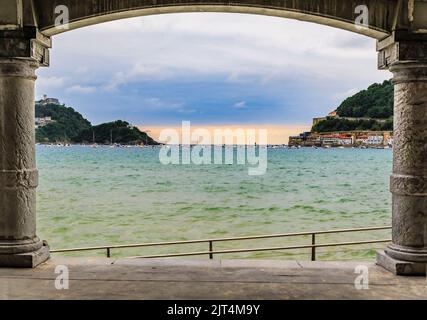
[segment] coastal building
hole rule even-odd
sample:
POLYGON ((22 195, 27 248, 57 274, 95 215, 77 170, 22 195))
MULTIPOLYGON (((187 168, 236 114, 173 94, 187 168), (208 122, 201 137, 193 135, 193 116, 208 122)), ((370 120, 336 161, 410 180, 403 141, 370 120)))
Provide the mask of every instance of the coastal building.
POLYGON ((320 137, 322 145, 326 146, 330 146, 338 144, 338 138, 334 135, 324 135, 320 137))
MULTIPOLYGON (((289 138, 289 146, 300 146, 311 147, 334 146, 341 147, 339 146, 350 147, 358 146, 375 147, 383 147, 392 146, 393 140, 393 131, 384 131, 356 130, 354 131, 348 131, 326 132, 319 133, 311 132, 305 132, 297 136, 293 136, 289 138)), ((315 128, 318 123, 330 119, 343 119, 351 121, 366 121, 373 120, 379 123, 384 123, 390 119, 375 119, 364 117, 360 118, 344 117, 340 117, 337 112, 337 109, 328 113, 326 116, 313 118, 313 128, 315 128)))
POLYGON ((355 144, 358 145, 364 145, 368 143, 368 135, 362 134, 357 136, 356 137, 355 144))
POLYGON ((330 112, 327 117, 332 117, 333 118, 338 117, 337 110, 333 110, 335 111, 330 112))
POLYGON ((366 143, 369 145, 383 145, 384 143, 384 136, 379 134, 372 134, 374 135, 369 135, 366 143))
POLYGON ((297 136, 290 136, 289 139, 289 146, 319 146, 321 145, 320 136, 314 133, 308 132, 304 132, 297 136))
POLYGON ((352 137, 351 135, 341 134, 328 134, 324 135, 320 136, 321 145, 326 146, 348 146, 352 145, 352 137))
POLYGON ((289 139, 288 145, 291 146, 297 146, 301 145, 303 141, 301 137, 299 136, 290 136, 289 139))
POLYGON ((50 123, 52 123, 56 121, 51 119, 53 118, 49 117, 45 117, 39 118, 41 117, 36 117, 35 120, 35 127, 36 129, 42 127, 50 123))
POLYGON ((393 137, 392 132, 388 131, 346 131, 344 132, 314 133, 310 133, 306 132, 301 134, 298 136, 293 136, 289 138, 289 146, 318 147, 338 147, 342 146, 347 147, 361 146, 372 147, 381 147, 392 146, 393 142, 393 137))

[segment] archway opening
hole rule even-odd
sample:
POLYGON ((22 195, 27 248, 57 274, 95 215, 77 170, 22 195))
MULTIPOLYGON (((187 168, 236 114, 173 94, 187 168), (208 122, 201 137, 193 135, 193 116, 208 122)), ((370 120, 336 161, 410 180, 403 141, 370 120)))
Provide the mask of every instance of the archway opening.
MULTIPOLYGON (((120 119, 126 120, 147 130, 180 126, 179 120, 190 120, 197 126, 243 126, 258 128, 295 124, 294 130, 310 128, 312 118, 333 110, 345 98, 375 82, 389 77, 375 72, 376 58, 373 41, 365 41, 358 35, 335 31, 329 28, 269 17, 224 15, 221 22, 208 23, 219 19, 217 14, 185 14, 151 17, 117 22, 58 36, 50 69, 40 71, 38 94, 46 93, 55 96, 80 111, 95 124, 120 119), (132 35, 112 41, 114 33, 132 35), (203 120, 216 115, 216 122, 203 120), (300 32, 287 32, 296 27, 300 32), (191 26, 199 15, 201 20, 191 26), (146 110, 139 119, 137 113, 146 110)), ((273 233, 382 224, 390 218, 387 184, 391 161, 390 152, 375 150, 269 150, 271 166, 264 177, 248 177, 246 171, 234 166, 162 166, 158 161, 158 154, 151 149, 121 150, 77 148, 62 149, 39 146, 39 165, 42 177, 39 189, 39 232, 54 247, 96 245, 108 243, 148 242, 267 233, 273 233)), ((283 258, 286 254, 267 254, 283 258)), ((285 133, 281 144, 287 143, 285 133)))

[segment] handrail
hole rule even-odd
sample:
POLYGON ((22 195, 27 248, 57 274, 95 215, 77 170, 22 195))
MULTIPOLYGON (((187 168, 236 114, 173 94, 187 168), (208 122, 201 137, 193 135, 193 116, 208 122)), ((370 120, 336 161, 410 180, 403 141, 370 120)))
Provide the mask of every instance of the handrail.
POLYGON ((238 253, 251 252, 270 251, 285 250, 298 249, 311 248, 324 247, 341 246, 361 244, 382 243, 386 243, 391 241, 391 239, 382 239, 378 240, 372 240, 351 242, 329 243, 313 245, 301 245, 281 247, 270 247, 260 248, 238 249, 231 249, 215 251, 205 251, 197 252, 181 253, 171 254, 157 255, 139 256, 127 257, 131 259, 142 258, 161 258, 168 257, 191 256, 199 255, 216 254, 238 253))
POLYGON ((111 258, 111 249, 135 248, 140 247, 160 246, 181 245, 186 244, 209 243, 209 251, 194 252, 154 255, 130 257, 133 258, 149 258, 172 257, 184 256, 207 255, 212 259, 214 254, 240 253, 244 252, 267 251, 300 249, 311 248, 311 259, 313 262, 316 258, 316 248, 321 247, 344 246, 348 245, 365 244, 390 242, 390 239, 360 241, 352 242, 331 243, 321 244, 316 244, 316 235, 337 233, 358 232, 382 230, 391 229, 391 226, 382 226, 378 227, 372 227, 330 230, 290 233, 252 236, 231 237, 225 238, 213 238, 193 240, 176 241, 132 244, 122 245, 112 245, 74 248, 51 250, 51 253, 59 253, 85 251, 89 251, 106 250, 106 256, 111 258), (212 243, 217 242, 249 240, 303 236, 307 236, 311 234, 311 245, 306 245, 279 247, 254 248, 240 249, 234 249, 214 251, 212 243))

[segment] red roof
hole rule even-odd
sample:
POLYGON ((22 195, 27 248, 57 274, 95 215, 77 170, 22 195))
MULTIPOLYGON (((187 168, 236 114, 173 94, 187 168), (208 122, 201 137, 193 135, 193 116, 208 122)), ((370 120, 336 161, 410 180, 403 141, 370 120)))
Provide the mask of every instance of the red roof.
POLYGON ((339 134, 334 134, 330 135, 322 135, 323 138, 331 138, 346 139, 351 139, 351 136, 339 134))

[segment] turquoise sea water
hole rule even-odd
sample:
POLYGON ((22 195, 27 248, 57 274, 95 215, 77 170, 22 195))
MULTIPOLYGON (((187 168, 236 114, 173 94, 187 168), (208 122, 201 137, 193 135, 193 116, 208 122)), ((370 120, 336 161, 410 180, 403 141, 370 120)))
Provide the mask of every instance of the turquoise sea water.
MULTIPOLYGON (((391 169, 392 150, 356 149, 268 149, 268 172, 262 176, 248 176, 247 167, 240 165, 162 165, 159 160, 159 148, 115 148, 103 147, 95 148, 75 146, 69 148, 37 146, 37 156, 40 173, 40 182, 38 190, 38 235, 48 241, 52 248, 56 248, 180 240, 293 232, 388 225, 391 218, 391 195, 387 189, 391 169)), ((374 248, 381 248, 382 244, 366 246, 317 249, 319 259, 373 258, 374 248)), ((276 239, 217 244, 215 249, 228 248, 239 248, 309 244, 310 238, 276 239)), ((208 249, 206 245, 198 244, 179 247, 132 249, 113 251, 113 256, 125 256, 208 249)), ((381 239, 390 237, 389 230, 363 233, 318 236, 318 242, 381 239)), ((224 257, 309 259, 309 250, 305 250, 235 254, 224 257)), ((104 252, 84 252, 79 255, 104 255, 104 252)))

